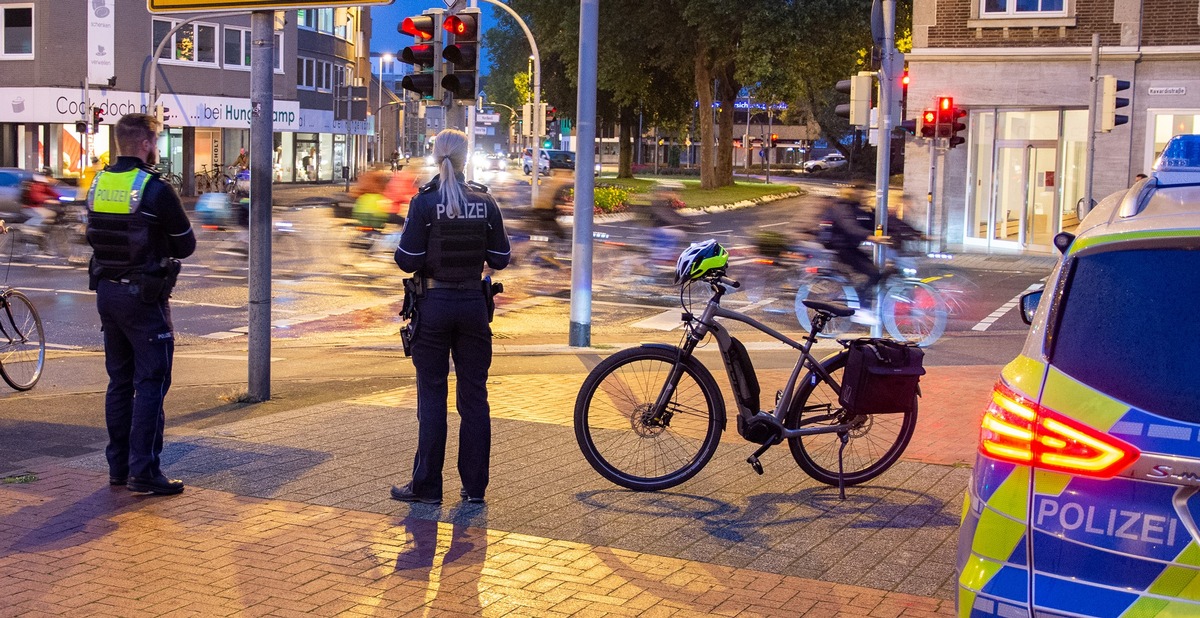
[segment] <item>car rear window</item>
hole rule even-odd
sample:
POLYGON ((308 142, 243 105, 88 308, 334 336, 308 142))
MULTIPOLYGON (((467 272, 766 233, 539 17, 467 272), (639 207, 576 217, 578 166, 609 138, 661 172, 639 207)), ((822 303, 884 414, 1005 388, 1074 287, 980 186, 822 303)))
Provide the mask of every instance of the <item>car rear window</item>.
POLYGON ((1052 363, 1065 373, 1103 393, 1148 412, 1187 422, 1200 423, 1200 321, 1196 314, 1200 307, 1200 286, 1195 282, 1200 269, 1200 247, 1116 250, 1077 257, 1068 287, 1059 308, 1060 316, 1054 338, 1052 363))

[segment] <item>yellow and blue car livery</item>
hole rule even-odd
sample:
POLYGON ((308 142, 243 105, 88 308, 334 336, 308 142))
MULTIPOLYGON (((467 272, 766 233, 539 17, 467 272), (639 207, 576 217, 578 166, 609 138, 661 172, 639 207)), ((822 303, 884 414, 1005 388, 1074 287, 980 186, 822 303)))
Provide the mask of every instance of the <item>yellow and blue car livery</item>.
POLYGON ((1077 235, 1061 234, 1055 241, 1064 256, 1047 281, 1022 353, 1004 368, 982 418, 977 459, 964 504, 957 558, 957 615, 963 618, 1153 617, 1200 616, 1200 355, 1190 353, 1200 336, 1200 136, 1176 136, 1166 148, 1153 176, 1101 202, 1081 223, 1077 235), (1109 324, 1107 309, 1119 307, 1109 324))

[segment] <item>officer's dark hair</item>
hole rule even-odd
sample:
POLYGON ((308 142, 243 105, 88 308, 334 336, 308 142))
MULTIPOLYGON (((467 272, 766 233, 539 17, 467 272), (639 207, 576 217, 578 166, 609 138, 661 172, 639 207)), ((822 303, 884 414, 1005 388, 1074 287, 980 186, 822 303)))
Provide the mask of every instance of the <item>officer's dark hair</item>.
POLYGON ((468 143, 466 134, 460 131, 452 129, 445 129, 436 136, 432 155, 439 170, 439 195, 441 203, 450 208, 464 208, 466 203, 466 198, 461 186, 457 181, 456 173, 464 170, 467 155, 468 143))
POLYGON ((159 122, 154 115, 136 113, 123 115, 118 121, 115 130, 115 136, 119 152, 124 155, 135 152, 143 140, 155 141, 160 128, 159 122))

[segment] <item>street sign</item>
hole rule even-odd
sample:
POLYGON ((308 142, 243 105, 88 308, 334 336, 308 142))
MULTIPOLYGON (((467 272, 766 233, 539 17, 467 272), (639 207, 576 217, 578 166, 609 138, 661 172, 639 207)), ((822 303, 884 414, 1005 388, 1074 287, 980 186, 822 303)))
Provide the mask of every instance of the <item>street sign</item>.
POLYGON ((477 113, 476 116, 476 121, 483 123, 498 123, 500 120, 500 115, 497 113, 477 113))
POLYGON ((284 10, 318 7, 324 8, 390 4, 393 0, 147 0, 148 11, 152 13, 186 12, 197 11, 233 11, 284 10))

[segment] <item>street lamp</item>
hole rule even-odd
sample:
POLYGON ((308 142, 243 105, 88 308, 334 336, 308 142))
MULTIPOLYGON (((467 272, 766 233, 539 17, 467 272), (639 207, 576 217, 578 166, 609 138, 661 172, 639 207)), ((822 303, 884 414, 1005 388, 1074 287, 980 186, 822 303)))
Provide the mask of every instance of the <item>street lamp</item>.
MULTIPOLYGON (((380 109, 384 104, 382 95, 383 85, 383 79, 384 63, 393 61, 394 56, 390 53, 385 53, 380 56, 379 85, 379 95, 378 97, 380 109)), ((382 118, 377 114, 375 119, 377 124, 378 135, 377 156, 377 161, 383 161, 383 127, 382 118)))

